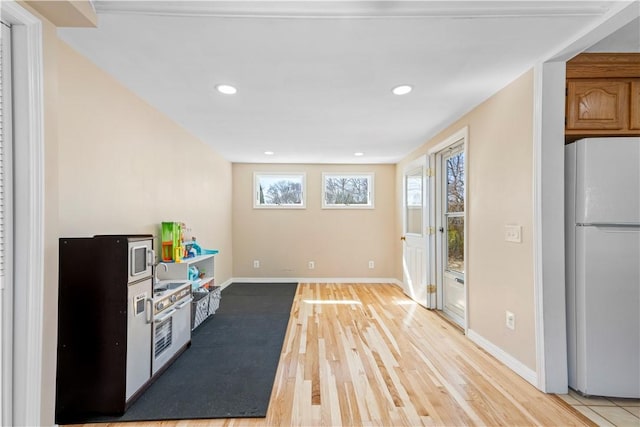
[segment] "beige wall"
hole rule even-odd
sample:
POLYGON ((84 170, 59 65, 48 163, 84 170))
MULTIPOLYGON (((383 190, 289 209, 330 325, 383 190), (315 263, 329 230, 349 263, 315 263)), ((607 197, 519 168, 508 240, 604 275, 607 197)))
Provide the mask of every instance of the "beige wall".
POLYGON ((44 258, 43 323, 42 351, 44 356, 42 361, 41 420, 44 425, 53 425, 54 419, 56 358, 57 338, 57 296, 59 219, 58 214, 59 187, 58 180, 58 119, 57 98, 58 94, 56 60, 57 62, 57 39, 55 27, 43 21, 43 47, 44 69, 43 83, 44 105, 44 140, 45 144, 44 169, 45 174, 44 199, 45 206, 44 233, 44 258))
MULTIPOLYGON (((469 128, 467 168, 468 267, 467 274, 469 328, 517 359, 532 370, 536 370, 533 277, 533 121, 533 71, 526 73, 433 138, 398 164, 396 178, 396 207, 401 213, 402 175, 405 165, 465 126, 469 128), (522 224, 523 236, 521 244, 504 242, 504 224, 522 224), (513 312, 516 317, 516 330, 505 328, 505 310, 513 312)), ((401 263, 402 246, 396 243, 396 278, 402 279, 401 263)), ((402 232, 401 216, 397 215, 396 232, 402 232)))
POLYGON ((235 277, 307 277, 330 278, 391 278, 394 274, 394 236, 395 210, 393 201, 395 193, 394 183, 395 165, 323 165, 233 164, 233 269, 235 277), (321 209, 322 172, 375 172, 375 209, 321 209), (307 209, 253 209, 253 173, 255 172, 306 172, 307 209), (260 260, 260 269, 253 269, 253 260, 260 260), (308 270, 308 261, 315 261, 315 270, 308 270), (375 261, 375 269, 368 269, 368 260, 375 261))
POLYGON ((231 164, 218 155, 209 147, 127 90, 113 79, 60 40, 58 53, 59 93, 59 231, 61 236, 84 236, 96 234, 127 233, 151 233, 159 237, 161 221, 183 221, 190 227, 202 247, 220 249, 220 255, 216 257, 216 278, 219 283, 231 278, 231 164))
POLYGON ((221 253, 216 259, 216 279, 221 282, 231 278, 231 165, 200 141, 142 101, 58 39, 55 26, 26 3, 20 2, 28 11, 42 19, 43 39, 44 144, 45 200, 44 240, 45 262, 42 351, 41 421, 43 425, 54 425, 56 350, 57 340, 58 238, 62 236, 104 233, 157 233, 156 225, 164 219, 185 221, 193 230, 203 247, 220 249, 221 253), (161 152, 170 153, 170 167, 163 168, 161 152))

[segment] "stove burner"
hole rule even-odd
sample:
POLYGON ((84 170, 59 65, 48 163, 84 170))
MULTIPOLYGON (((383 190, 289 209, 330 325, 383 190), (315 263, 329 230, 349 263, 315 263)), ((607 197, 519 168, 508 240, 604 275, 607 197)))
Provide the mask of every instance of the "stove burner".
POLYGON ((187 298, 191 295, 191 284, 188 282, 172 282, 167 284, 160 284, 154 288, 153 295, 154 314, 156 314, 167 309, 177 303, 181 300, 187 298))

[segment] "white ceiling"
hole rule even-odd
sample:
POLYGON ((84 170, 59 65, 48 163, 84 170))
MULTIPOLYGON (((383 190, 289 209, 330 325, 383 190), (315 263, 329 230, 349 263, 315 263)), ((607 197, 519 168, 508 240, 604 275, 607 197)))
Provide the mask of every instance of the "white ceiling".
POLYGON ((587 52, 631 52, 640 53, 640 17, 628 23, 612 34, 587 49, 587 52))
POLYGON ((399 160, 461 116, 533 66, 585 32, 605 15, 614 2, 600 1, 446 1, 340 1, 268 1, 124 2, 96 1, 99 22, 98 29, 59 29, 61 38, 152 105, 190 131, 231 162, 308 163, 392 163, 399 160), (237 95, 221 95, 212 89, 222 82, 238 87, 237 95), (406 96, 392 95, 391 88, 399 84, 411 84, 415 90, 406 96), (267 150, 276 152, 272 157, 264 154, 267 150), (356 150, 366 155, 354 158, 356 150))

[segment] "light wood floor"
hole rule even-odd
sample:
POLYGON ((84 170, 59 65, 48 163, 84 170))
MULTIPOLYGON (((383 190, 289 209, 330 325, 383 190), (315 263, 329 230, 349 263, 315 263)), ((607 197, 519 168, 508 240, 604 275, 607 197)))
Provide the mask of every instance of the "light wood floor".
POLYGON ((413 303, 395 285, 359 284, 308 284, 299 284, 266 419, 231 419, 122 423, 109 425, 123 427, 156 426, 174 427, 197 426, 416 426, 424 425, 451 426, 483 425, 528 426, 534 425, 553 426, 595 425, 553 395, 545 395, 476 346, 454 327, 437 315, 413 303))

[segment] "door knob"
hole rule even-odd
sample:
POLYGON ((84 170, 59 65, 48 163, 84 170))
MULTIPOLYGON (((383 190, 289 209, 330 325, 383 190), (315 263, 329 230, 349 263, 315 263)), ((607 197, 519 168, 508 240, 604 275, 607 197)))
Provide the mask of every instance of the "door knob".
POLYGON ((405 236, 401 236, 400 240, 405 241, 406 241, 406 237, 405 236))
POLYGON ((444 233, 444 228, 443 227, 439 227, 439 231, 440 233, 444 233))

